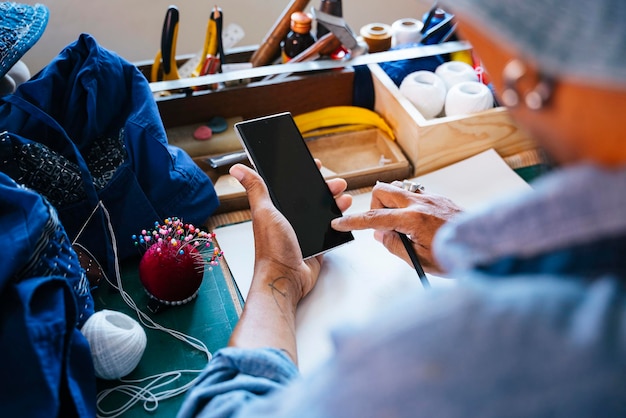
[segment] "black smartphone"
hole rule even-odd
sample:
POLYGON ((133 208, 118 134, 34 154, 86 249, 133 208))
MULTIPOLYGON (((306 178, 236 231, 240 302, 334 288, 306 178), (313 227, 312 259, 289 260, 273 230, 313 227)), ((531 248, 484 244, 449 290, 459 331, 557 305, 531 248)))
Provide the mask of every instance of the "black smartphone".
POLYGON ((335 231, 330 225, 331 220, 342 215, 298 128, 289 112, 285 112, 235 123, 234 127, 251 162, 268 187, 269 193, 274 204, 290 223, 295 231, 304 259, 320 254, 354 239, 352 233, 335 231))

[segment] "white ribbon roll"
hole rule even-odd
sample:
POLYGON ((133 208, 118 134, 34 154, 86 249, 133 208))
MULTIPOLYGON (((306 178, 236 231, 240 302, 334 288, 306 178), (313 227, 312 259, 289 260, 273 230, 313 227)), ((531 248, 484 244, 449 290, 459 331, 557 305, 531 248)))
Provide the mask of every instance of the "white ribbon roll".
POLYGON ((446 116, 454 116, 474 113, 490 109, 494 104, 494 100, 493 95, 490 89, 482 83, 476 81, 460 82, 453 86, 448 92, 445 101, 445 112, 446 116))
POLYGON ((81 331, 89 343, 95 370, 96 376, 103 379, 114 380, 129 374, 137 365, 141 359, 146 348, 147 338, 144 330, 139 323, 124 313, 105 309, 94 313, 84 324, 81 331))
POLYGON ((423 27, 423 22, 413 18, 405 18, 394 21, 391 26, 392 38, 392 44, 395 46, 399 45, 419 42, 421 38, 421 31, 423 27))
POLYGON ((452 86, 461 82, 470 81, 479 81, 477 73, 472 66, 464 62, 458 61, 449 61, 440 65, 436 68, 435 73, 442 78, 446 86, 447 90, 450 90, 452 86))
POLYGON ((400 92, 411 102, 426 119, 430 119, 440 114, 445 103, 446 91, 445 85, 441 78, 431 71, 424 70, 420 70, 409 74, 403 79, 399 88, 400 92))

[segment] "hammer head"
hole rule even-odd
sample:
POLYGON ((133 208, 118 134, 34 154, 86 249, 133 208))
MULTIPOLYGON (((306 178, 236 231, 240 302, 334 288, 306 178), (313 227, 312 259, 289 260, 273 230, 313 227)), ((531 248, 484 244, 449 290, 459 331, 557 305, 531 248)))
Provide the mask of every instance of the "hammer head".
POLYGON ((342 17, 338 17, 312 8, 312 13, 317 22, 322 24, 340 41, 342 45, 350 50, 352 58, 368 52, 367 44, 359 43, 355 34, 347 24, 342 17))

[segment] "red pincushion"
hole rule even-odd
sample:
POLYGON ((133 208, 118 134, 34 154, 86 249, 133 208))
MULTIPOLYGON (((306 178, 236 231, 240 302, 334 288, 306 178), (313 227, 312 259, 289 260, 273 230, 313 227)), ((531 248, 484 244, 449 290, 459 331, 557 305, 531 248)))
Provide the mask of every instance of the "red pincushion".
POLYGON ((187 302, 195 297, 203 278, 205 264, 200 253, 191 245, 181 247, 174 247, 167 242, 153 243, 142 257, 139 266, 139 273, 140 279, 148 294, 164 303, 179 304, 187 302))

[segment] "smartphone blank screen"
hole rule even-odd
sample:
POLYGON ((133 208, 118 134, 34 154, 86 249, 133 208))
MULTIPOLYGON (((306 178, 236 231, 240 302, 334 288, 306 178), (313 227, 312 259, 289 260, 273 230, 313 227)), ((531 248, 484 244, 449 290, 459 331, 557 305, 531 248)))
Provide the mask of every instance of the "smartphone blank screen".
POLYGON ((235 124, 235 128, 254 167, 266 183, 273 203, 294 228, 304 258, 315 256, 354 239, 352 233, 335 231, 330 226, 331 220, 342 215, 290 113, 288 112, 245 121, 235 124))

